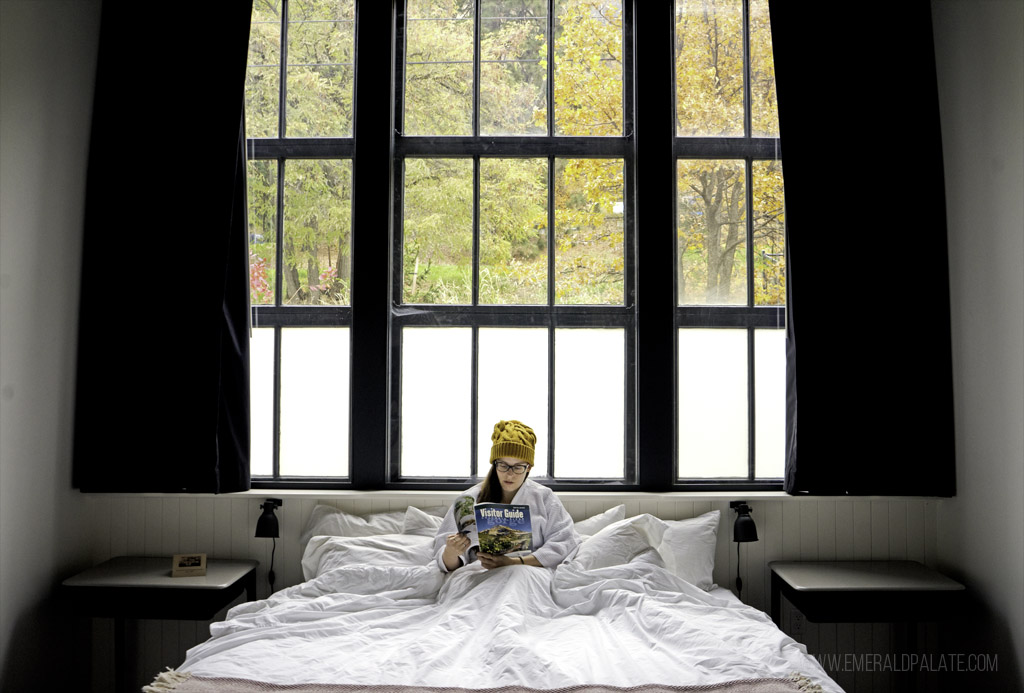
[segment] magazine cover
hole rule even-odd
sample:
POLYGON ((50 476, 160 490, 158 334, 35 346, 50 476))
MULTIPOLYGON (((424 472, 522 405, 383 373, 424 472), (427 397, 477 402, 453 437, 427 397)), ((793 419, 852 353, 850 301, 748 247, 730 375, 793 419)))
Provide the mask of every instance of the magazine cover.
POLYGON ((469 536, 470 541, 470 547, 472 548, 478 545, 476 519, 474 511, 475 499, 471 496, 466 495, 458 498, 454 504, 454 516, 459 533, 469 536))
POLYGON ((532 532, 529 505, 515 505, 488 503, 474 505, 475 522, 480 552, 495 555, 512 555, 527 554, 532 551, 532 532))

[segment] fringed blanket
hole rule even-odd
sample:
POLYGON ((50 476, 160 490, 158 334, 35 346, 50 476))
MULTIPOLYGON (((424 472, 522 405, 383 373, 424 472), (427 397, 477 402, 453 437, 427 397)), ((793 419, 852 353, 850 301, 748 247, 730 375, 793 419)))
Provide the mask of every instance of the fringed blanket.
POLYGON ((646 685, 625 688, 612 686, 583 685, 553 689, 535 689, 517 686, 483 689, 474 689, 450 687, 425 687, 394 685, 373 686, 349 684, 274 684, 233 678, 203 677, 168 670, 157 676, 153 683, 143 688, 143 693, 389 693, 817 693, 822 689, 801 674, 792 674, 788 679, 770 678, 740 680, 714 684, 684 686, 646 685))

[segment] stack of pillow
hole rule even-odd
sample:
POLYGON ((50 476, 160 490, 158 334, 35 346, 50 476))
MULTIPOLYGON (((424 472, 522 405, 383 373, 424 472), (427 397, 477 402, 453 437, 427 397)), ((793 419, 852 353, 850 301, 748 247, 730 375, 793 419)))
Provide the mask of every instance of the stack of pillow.
MULTIPOLYGON (((302 565, 306 580, 334 567, 355 563, 398 565, 422 565, 431 561, 433 540, 447 510, 446 506, 423 509, 411 506, 404 510, 378 513, 360 516, 326 505, 316 505, 300 537, 304 550, 302 565)), ((718 509, 686 520, 663 520, 648 514, 625 518, 625 505, 619 505, 575 523, 576 530, 585 541, 574 559, 588 570, 630 562, 654 548, 658 555, 652 559, 677 576, 703 590, 710 590, 715 587, 712 577, 720 513, 718 509)))

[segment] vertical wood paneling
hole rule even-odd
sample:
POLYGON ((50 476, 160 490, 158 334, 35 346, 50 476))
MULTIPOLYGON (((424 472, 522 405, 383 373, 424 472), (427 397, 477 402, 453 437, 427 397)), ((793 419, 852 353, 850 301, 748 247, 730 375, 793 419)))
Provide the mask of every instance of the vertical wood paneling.
POLYGON ((835 510, 835 560, 851 560, 855 558, 854 545, 854 508, 850 502, 836 502, 835 510))
POLYGON ((279 510, 282 540, 279 555, 281 559, 281 570, 277 571, 279 583, 281 587, 299 583, 302 579, 300 563, 302 558, 301 549, 297 540, 304 526, 302 504, 297 502, 286 502, 279 510), (294 539, 286 541, 285 538, 294 539))
POLYGON ((145 501, 144 532, 143 536, 144 546, 144 555, 151 556, 159 556, 162 552, 161 542, 163 534, 161 524, 163 513, 163 499, 156 497, 147 497, 145 501))
MULTIPOLYGON (((853 624, 854 632, 854 648, 850 651, 858 653, 867 653, 872 652, 872 624, 866 623, 853 624)), ((873 691, 873 672, 867 671, 859 670, 854 672, 854 690, 857 693, 869 692, 873 691)))
POLYGON ((178 543, 176 553, 198 552, 197 540, 198 536, 197 498, 183 498, 179 504, 178 515, 178 543))
POLYGON ((871 509, 871 549, 870 556, 871 560, 888 560, 890 551, 889 538, 889 501, 873 501, 870 503, 871 509))
POLYGON ((828 561, 837 560, 836 549, 836 521, 836 501, 817 501, 817 514, 816 518, 818 538, 818 560, 828 561))
MULTIPOLYGON (((658 502, 653 499, 641 499, 637 504, 637 514, 648 514, 657 515, 658 502)), ((630 516, 629 510, 631 510, 627 504, 627 516, 630 516)))
MULTIPOLYGON (((247 525, 250 519, 249 507, 251 503, 259 503, 255 499, 241 498, 233 498, 230 502, 230 517, 229 524, 230 530, 229 551, 228 558, 246 558, 248 553, 250 532, 246 531, 247 525)), ((253 524, 256 518, 252 518, 253 524)))
POLYGON ((796 504, 800 511, 799 524, 799 535, 800 547, 799 554, 800 560, 809 561, 818 560, 818 502, 810 501, 796 504))
POLYGON ((925 551, 924 564, 930 566, 934 566, 937 559, 937 540, 936 533, 937 521, 936 512, 937 506, 935 502, 926 499, 923 504, 923 508, 925 519, 925 551))
POLYGON ((138 497, 132 497, 128 499, 128 530, 127 555, 145 555, 145 529, 144 518, 145 499, 138 497))
POLYGON ((108 541, 109 539, 109 546, 106 552, 108 558, 128 554, 128 527, 129 523, 128 514, 128 503, 126 498, 113 498, 108 504, 110 508, 108 541))
POLYGON ((231 518, 232 504, 230 499, 216 498, 214 508, 213 547, 212 556, 227 558, 231 557, 230 545, 231 541, 231 518))
POLYGON ((903 501, 892 501, 888 503, 889 509, 889 525, 887 534, 889 546, 889 560, 906 560, 908 551, 907 518, 907 503, 903 501))
POLYGON ((201 497, 196 500, 196 550, 201 553, 205 553, 209 556, 216 556, 214 549, 215 517, 215 502, 213 498, 201 497))
POLYGON ((871 510, 870 501, 853 501, 853 560, 867 560, 871 558, 872 539, 871 516, 871 510))
POLYGON ((713 576, 714 582, 720 586, 731 588, 736 574, 732 568, 731 561, 735 558, 730 554, 733 547, 732 539, 733 513, 729 511, 727 502, 717 505, 720 512, 720 523, 716 542, 715 565, 713 576))
POLYGON ((925 532, 924 503, 908 502, 907 507, 907 559, 925 563, 925 532))
MULTIPOLYGON (((782 560, 783 556, 782 543, 782 501, 768 501, 763 504, 763 515, 764 534, 759 543, 764 543, 764 558, 765 562, 762 571, 764 583, 770 586, 770 570, 767 565, 773 561, 782 560)), ((761 608, 765 611, 771 605, 765 604, 761 608)), ((759 536, 761 524, 759 521, 759 536)))
MULTIPOLYGON (((749 543, 744 547, 746 563, 744 569, 744 590, 747 594, 746 602, 764 611, 769 611, 770 585, 766 580, 766 571, 761 568, 765 565, 765 544, 759 526, 759 541, 749 543)), ((760 510, 763 508, 758 504, 753 503, 751 516, 755 518, 755 522, 760 522, 762 519, 760 510)), ((726 535, 731 539, 731 525, 726 524, 726 535)), ((721 513, 726 518, 726 512, 721 513)), ((727 510, 728 505, 724 504, 727 510)))
MULTIPOLYGON (((853 653, 857 652, 855 624, 837 624, 836 629, 836 647, 838 653, 853 653)), ((848 693, 855 693, 856 689, 856 683, 854 673, 846 668, 835 673, 833 677, 842 689, 848 693)))
POLYGON ((800 530, 801 508, 802 503, 781 503, 782 511, 782 560, 800 560, 800 555, 801 529, 800 530))
POLYGON ((163 498, 160 507, 159 530, 153 534, 158 534, 160 543, 155 549, 153 555, 171 556, 178 551, 180 532, 179 520, 181 505, 186 499, 171 498, 163 498))

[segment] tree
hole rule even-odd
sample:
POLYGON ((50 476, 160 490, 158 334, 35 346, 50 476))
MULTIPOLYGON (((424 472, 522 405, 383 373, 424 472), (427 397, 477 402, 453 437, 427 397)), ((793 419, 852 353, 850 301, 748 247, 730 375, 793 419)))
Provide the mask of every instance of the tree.
MULTIPOLYGON (((588 136, 623 135, 622 5, 615 0, 556 0, 555 36, 546 36, 545 0, 480 0, 480 134, 546 134, 550 104, 545 101, 549 42, 554 56, 554 134, 588 136)), ((678 196, 679 302, 703 304, 746 303, 746 262, 754 262, 756 304, 782 304, 785 290, 782 178, 779 164, 755 162, 752 182, 753 210, 747 210, 742 162, 701 160, 679 162, 678 196), (752 214, 755 247, 747 248, 746 214, 752 214)), ((556 159, 554 174, 555 303, 621 304, 624 298, 623 161, 615 159, 556 159)), ((472 301, 472 160, 407 159, 404 172, 403 237, 403 301, 464 304, 472 301)), ((549 236, 545 160, 481 158, 479 297, 482 303, 546 303, 548 276, 546 246, 549 236)), ((410 0, 407 5, 405 72, 401 126, 406 135, 447 136, 472 134, 474 0, 410 0)), ((285 165, 284 302, 346 303, 350 273, 350 167, 289 159, 285 165)), ((679 136, 735 136, 744 134, 742 10, 738 0, 678 0, 676 16, 676 99, 679 136)), ((351 135, 352 0, 292 0, 290 6, 286 119, 288 136, 351 135)), ((277 136, 281 0, 255 0, 246 93, 249 136, 277 136)), ((774 79, 766 1, 750 2, 751 121, 754 135, 777 136, 774 79)), ((273 283, 273 235, 264 232, 277 215, 274 172, 262 169, 250 176, 250 231, 266 244, 253 250, 273 283)))
MULTIPOLYGON (((285 164, 283 278, 272 277, 276 232, 268 232, 266 221, 276 219, 277 202, 276 167, 269 162, 250 163, 249 190, 250 237, 253 243, 254 260, 269 282, 283 279, 282 298, 283 303, 348 304, 351 271, 350 246, 351 162, 290 159, 285 164)), ((352 0, 295 1, 289 2, 285 134, 289 136, 350 136, 352 117, 352 67, 354 12, 352 0)), ((277 137, 279 128, 282 5, 279 0, 255 0, 253 13, 246 87, 247 136, 252 137, 277 137)), ((267 292, 253 290, 252 303, 269 303, 267 292)))

